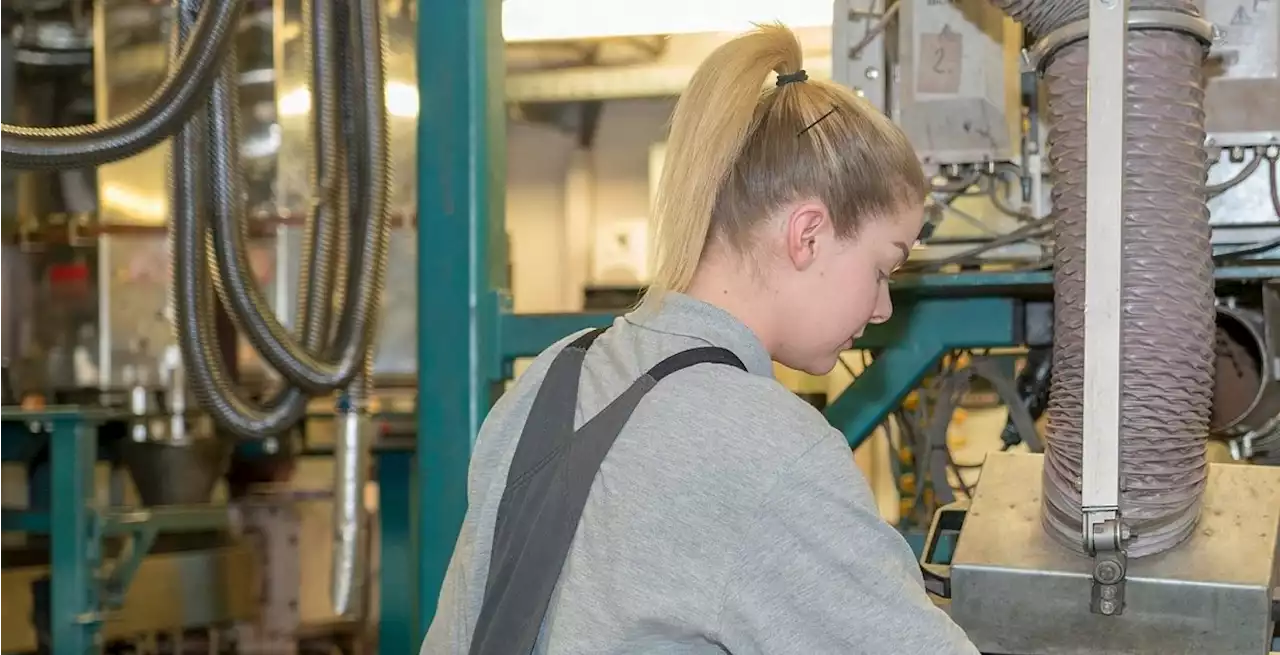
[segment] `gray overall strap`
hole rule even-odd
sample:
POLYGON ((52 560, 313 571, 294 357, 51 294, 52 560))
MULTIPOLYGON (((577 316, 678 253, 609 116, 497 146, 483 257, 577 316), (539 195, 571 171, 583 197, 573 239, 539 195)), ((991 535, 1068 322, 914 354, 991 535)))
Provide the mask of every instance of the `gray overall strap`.
POLYGON ((557 355, 540 387, 519 440, 498 512, 486 588, 470 649, 471 655, 525 655, 532 652, 579 522, 588 494, 602 461, 643 397, 663 378, 682 369, 704 363, 726 364, 746 370, 739 358, 724 348, 706 347, 682 351, 660 362, 580 428, 574 431, 579 381, 586 351, 603 330, 596 330, 578 338, 557 355))

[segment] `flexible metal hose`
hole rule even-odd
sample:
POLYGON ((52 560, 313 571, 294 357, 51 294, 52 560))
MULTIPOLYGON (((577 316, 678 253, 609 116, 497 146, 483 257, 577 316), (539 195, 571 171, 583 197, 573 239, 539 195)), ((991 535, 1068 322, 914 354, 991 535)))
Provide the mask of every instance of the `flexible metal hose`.
MULTIPOLYGON (((171 144, 170 183, 173 212, 170 234, 172 258, 172 303, 175 315, 175 332, 197 402, 225 429, 239 437, 256 438, 277 434, 297 423, 305 414, 308 398, 301 390, 286 386, 262 407, 240 396, 226 371, 218 348, 210 247, 205 212, 208 205, 208 192, 204 178, 207 172, 199 163, 205 161, 206 117, 207 109, 202 107, 181 128, 171 144)), ((173 50, 180 49, 190 38, 190 27, 200 0, 179 0, 173 50)), ((220 80, 234 82, 237 70, 234 52, 229 52, 220 80)), ((224 84, 216 85, 211 97, 225 92, 224 84)), ((303 324, 304 331, 312 326, 303 324)))
MULTIPOLYGON (((347 216, 339 215, 337 188, 347 182, 346 170, 339 168, 338 151, 337 79, 333 70, 338 60, 333 47, 333 5, 329 3, 308 3, 306 12, 311 21, 307 39, 315 62, 316 123, 312 185, 319 189, 308 218, 298 285, 298 332, 308 353, 323 352, 332 311, 333 244, 339 221, 347 221, 347 216)), ((248 261, 247 223, 242 200, 239 157, 239 105, 236 78, 222 75, 210 97, 209 126, 210 140, 212 229, 215 257, 218 264, 219 296, 260 353, 265 350, 252 327, 260 324, 262 313, 280 325, 257 284, 248 261), (247 316, 242 312, 246 306, 255 307, 259 315, 247 316)), ((228 54, 228 61, 237 57, 234 50, 228 54)), ((333 391, 329 389, 304 389, 308 391, 333 391)))
MULTIPOLYGON (((1206 448, 1212 387, 1214 321, 1211 255, 1205 185, 1202 45, 1191 37, 1167 31, 1130 32, 1126 60, 1125 174, 1122 289, 1122 368, 1120 498, 1122 520, 1134 535, 1125 548, 1132 558, 1165 551, 1186 538, 1195 527, 1206 478, 1206 448)), ((1084 321, 1087 43, 1082 41, 1057 52, 1047 69, 1055 235, 1055 339, 1044 477, 1043 525, 1051 536, 1072 549, 1083 550, 1081 519, 1084 321)), ((1088 4, 1080 0, 1006 0, 996 3, 1039 37, 1070 21, 1087 17, 1088 4)), ((1193 4, 1181 0, 1149 0, 1134 3, 1133 9, 1162 9, 1197 15, 1193 4)))
MULTIPOLYGON (((354 250, 349 257, 340 250, 336 258, 349 267, 342 282, 343 313, 339 322, 336 348, 345 361, 356 361, 337 419, 332 600, 338 614, 351 614, 362 596, 365 547, 363 495, 375 426, 366 408, 372 361, 369 345, 376 329, 378 304, 385 281, 389 228, 385 204, 391 173, 388 163, 389 142, 384 100, 384 47, 377 0, 360 0, 353 21, 345 4, 312 6, 313 45, 317 59, 316 84, 318 174, 322 196, 311 223, 316 229, 307 239, 312 267, 304 269, 303 348, 308 349, 325 341, 316 334, 332 306, 325 283, 335 279, 329 252, 335 239, 348 241, 354 250), (343 104, 342 141, 340 145, 333 99, 334 59, 324 56, 326 49, 340 53, 338 89, 343 104), (349 211, 338 213, 352 198, 359 199, 349 211), (340 35, 334 48, 325 41, 332 34, 340 35)), ((199 119, 184 127, 174 145, 175 177, 175 279, 180 285, 177 302, 182 349, 191 366, 198 400, 222 425, 243 436, 256 436, 293 424, 305 411, 306 397, 300 388, 290 386, 264 408, 254 406, 238 396, 221 367, 221 361, 202 344, 217 343, 212 333, 212 282, 221 282, 220 292, 261 353, 297 351, 261 297, 248 268, 238 188, 235 51, 231 51, 209 102, 212 176, 211 199, 217 220, 207 231, 201 212, 205 197, 193 162, 200 162, 199 119), (210 255, 206 232, 214 236, 213 255, 219 275, 210 281, 212 265, 201 265, 210 255)), ((315 359, 304 350, 293 355, 299 359, 315 359)), ((277 368, 286 361, 265 356, 277 368)))
MULTIPOLYGON (((276 433, 294 423, 306 409, 304 389, 288 389, 262 407, 240 398, 217 357, 203 344, 212 343, 212 287, 217 285, 239 327, 252 326, 254 316, 245 316, 243 301, 257 291, 244 254, 243 221, 238 221, 238 161, 232 144, 236 143, 235 59, 232 52, 210 98, 208 153, 197 137, 188 135, 175 144, 175 279, 179 285, 175 300, 181 342, 198 400, 226 429, 246 438, 276 433), (212 164, 212 189, 200 189, 204 176, 191 174, 207 154, 212 164), (207 226, 202 210, 211 204, 216 212, 217 223, 207 226), (218 264, 218 276, 200 266, 211 255, 218 264), (208 245, 204 239, 210 232, 217 241, 208 245)), ((361 316, 342 315, 338 333, 353 333, 353 326, 366 329, 365 348, 355 360, 362 365, 376 325, 377 302, 385 275, 387 224, 386 220, 387 156, 386 119, 382 99, 383 72, 379 18, 375 4, 364 11, 372 16, 372 35, 365 20, 355 24, 362 29, 341 42, 353 45, 344 61, 359 68, 350 75, 362 83, 343 86, 347 96, 362 93, 362 105, 350 100, 346 171, 323 161, 338 148, 317 143, 321 161, 317 169, 334 171, 337 186, 362 201, 347 216, 337 215, 337 220, 351 220, 351 240, 366 246, 349 257, 344 296, 351 299, 364 290, 366 308, 354 309, 361 316)), ((305 277, 311 298, 301 329, 303 344, 323 342, 315 335, 331 305, 323 280, 335 277, 312 263, 305 277)), ((324 29, 327 13, 323 7, 314 18, 322 36, 335 32, 324 29)), ((333 239, 314 234, 311 251, 330 246, 333 239)), ((333 135, 335 121, 330 119, 320 131, 333 135)), ((320 79, 332 79, 332 72, 326 75, 321 68, 320 79)), ((320 89, 316 97, 334 94, 320 89)), ((321 39, 316 42, 319 50, 326 47, 321 39)), ((354 366, 353 378, 361 366, 354 366)))
MULTIPOLYGON (((378 305, 384 266, 388 220, 386 209, 386 164, 372 167, 358 196, 354 216, 361 217, 359 235, 353 230, 350 241, 358 246, 350 258, 346 296, 332 347, 318 355, 294 342, 253 280, 246 255, 244 230, 238 229, 239 197, 234 148, 234 112, 216 111, 211 117, 214 160, 215 253, 227 300, 245 334, 263 358, 291 382, 314 394, 345 387, 359 372, 375 335, 378 305)), ((379 106, 362 108, 383 115, 382 79, 370 80, 371 70, 361 70, 357 76, 365 87, 358 92, 367 104, 372 98, 379 106)), ((371 149, 356 159, 385 160, 386 146, 369 145, 371 149)), ((310 305, 327 306, 328 298, 314 292, 327 290, 312 286, 310 305)), ((351 155, 356 145, 373 144, 376 135, 368 133, 347 146, 351 155)), ((313 241, 313 249, 328 251, 328 243, 318 235, 313 241)), ((385 116, 382 128, 374 128, 374 115, 366 114, 366 130, 385 129, 385 116)), ((357 49, 379 47, 356 40, 357 49)), ((333 130, 332 119, 322 129, 333 130)), ((332 109, 332 100, 319 102, 332 109)), ((371 38, 369 34, 358 34, 357 39, 371 38)), ((319 10, 315 14, 322 17, 327 11, 319 10)), ((376 67, 381 72, 381 56, 376 67)), ((373 36, 381 37, 378 29, 373 36)))
POLYGON ((0 143, 3 166, 24 169, 54 169, 96 166, 115 161, 140 153, 170 136, 191 117, 207 93, 209 82, 218 74, 220 62, 233 42, 239 15, 247 0, 223 0, 211 4, 190 29, 190 37, 183 40, 194 45, 176 53, 174 66, 155 93, 137 109, 107 123, 69 127, 40 128, 3 125, 0 143))
POLYGON ((303 325, 315 307, 320 309, 319 329, 303 340, 303 345, 309 352, 321 352, 320 348, 328 343, 332 309, 336 304, 328 295, 334 288, 338 262, 332 260, 336 247, 346 247, 336 243, 338 234, 347 217, 340 190, 347 180, 345 169, 339 167, 343 162, 339 158, 340 120, 337 95, 343 92, 337 85, 335 66, 341 65, 336 52, 346 52, 344 39, 342 50, 336 49, 332 2, 305 2, 303 6, 304 20, 309 27, 306 43, 309 59, 313 62, 312 83, 313 130, 311 147, 314 164, 310 173, 311 186, 315 191, 303 240, 298 286, 295 326, 303 325), (320 285, 315 284, 313 278, 317 270, 321 273, 320 285))

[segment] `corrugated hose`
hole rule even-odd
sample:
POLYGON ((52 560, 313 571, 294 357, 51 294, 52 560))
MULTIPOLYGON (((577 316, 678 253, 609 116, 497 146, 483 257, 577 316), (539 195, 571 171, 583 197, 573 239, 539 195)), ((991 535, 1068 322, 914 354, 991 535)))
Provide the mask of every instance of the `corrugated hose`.
MULTIPOLYGON (((1194 37, 1171 31, 1131 31, 1128 35, 1124 164, 1122 305, 1121 516, 1133 537, 1124 547, 1133 558, 1171 549, 1190 534, 1197 520, 1207 472, 1206 451, 1212 387, 1214 318, 1212 266, 1205 184, 1202 46, 1194 37)), ((1045 71, 1049 95, 1049 154, 1052 165, 1054 227, 1055 339, 1044 478, 1043 524, 1049 534, 1069 548, 1083 552, 1081 504, 1084 320, 1087 42, 1077 42, 1056 52, 1045 71)), ((1087 18, 1088 4, 1082 0, 996 0, 996 4, 1039 38, 1069 22, 1087 18)), ((1147 0, 1133 3, 1132 10, 1154 9, 1199 15, 1193 3, 1182 0, 1147 0)))

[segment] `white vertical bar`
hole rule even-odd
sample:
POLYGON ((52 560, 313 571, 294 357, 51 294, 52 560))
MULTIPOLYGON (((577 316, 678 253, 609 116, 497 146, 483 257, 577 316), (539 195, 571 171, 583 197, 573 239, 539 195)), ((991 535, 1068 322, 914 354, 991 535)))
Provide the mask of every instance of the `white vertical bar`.
MULTIPOLYGON (((1121 379, 1121 296, 1124 153, 1124 114, 1128 0, 1090 0, 1088 49, 1087 126, 1085 342, 1083 389, 1083 452, 1082 505, 1086 511, 1118 508, 1119 491, 1119 442, 1121 379)), ((1086 515, 1086 531, 1091 522, 1086 515)))

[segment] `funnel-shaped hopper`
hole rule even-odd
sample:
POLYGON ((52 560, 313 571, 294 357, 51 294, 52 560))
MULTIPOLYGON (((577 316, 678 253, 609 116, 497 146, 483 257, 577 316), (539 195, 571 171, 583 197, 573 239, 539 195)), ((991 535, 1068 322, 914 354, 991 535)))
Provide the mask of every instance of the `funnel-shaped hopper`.
POLYGON ((126 442, 122 449, 123 460, 133 480, 141 501, 145 506, 185 504, 201 504, 209 502, 215 485, 226 471, 233 445, 229 440, 209 437, 192 439, 182 442, 147 441, 143 442, 126 442))

